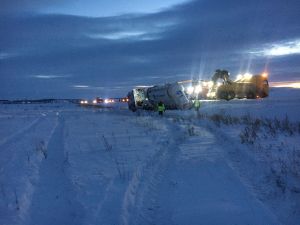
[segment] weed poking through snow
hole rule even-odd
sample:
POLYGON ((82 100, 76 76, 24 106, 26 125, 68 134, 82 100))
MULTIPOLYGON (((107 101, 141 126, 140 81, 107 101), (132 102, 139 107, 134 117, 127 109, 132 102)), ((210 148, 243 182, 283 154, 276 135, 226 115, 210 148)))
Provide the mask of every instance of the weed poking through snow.
POLYGON ((42 155, 43 155, 46 160, 48 155, 47 153, 47 149, 46 145, 44 141, 40 141, 36 146, 36 151, 42 153, 42 155))
POLYGON ((108 142, 107 138, 103 135, 102 134, 102 138, 104 146, 106 151, 111 151, 112 149, 112 145, 108 142))

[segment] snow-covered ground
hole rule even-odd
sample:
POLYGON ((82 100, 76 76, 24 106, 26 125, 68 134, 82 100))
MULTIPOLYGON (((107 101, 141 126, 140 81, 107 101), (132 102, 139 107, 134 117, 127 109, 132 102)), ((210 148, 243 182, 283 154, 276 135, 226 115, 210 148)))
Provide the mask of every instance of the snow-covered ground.
POLYGON ((279 89, 272 89, 270 98, 257 100, 204 101, 199 114, 193 111, 167 111, 162 119, 156 113, 142 112, 133 113, 123 109, 102 109, 86 108, 70 104, 20 105, 0 105, 0 225, 19 224, 30 225, 77 224, 100 225, 189 224, 300 224, 300 91, 296 89, 279 89))

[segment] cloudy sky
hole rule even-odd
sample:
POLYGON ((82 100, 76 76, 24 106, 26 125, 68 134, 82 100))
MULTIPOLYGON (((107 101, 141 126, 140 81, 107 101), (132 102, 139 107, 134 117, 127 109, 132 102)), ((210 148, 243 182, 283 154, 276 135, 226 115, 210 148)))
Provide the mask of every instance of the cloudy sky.
POLYGON ((217 68, 229 70, 233 78, 239 73, 254 73, 269 72, 271 81, 285 81, 300 80, 300 0, 253 0, 249 1, 231 0, 222 1, 208 0, 77 0, 1 0, 0 21, 0 99, 53 97, 60 98, 107 96, 125 96, 134 85, 148 85, 194 78, 209 79, 217 68))

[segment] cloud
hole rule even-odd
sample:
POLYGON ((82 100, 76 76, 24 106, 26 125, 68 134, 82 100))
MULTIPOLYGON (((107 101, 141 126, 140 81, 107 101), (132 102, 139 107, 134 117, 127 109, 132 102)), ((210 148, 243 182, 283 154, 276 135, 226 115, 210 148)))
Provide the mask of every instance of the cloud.
POLYGON ((129 32, 121 31, 123 32, 119 32, 104 34, 91 34, 90 37, 93 38, 102 38, 112 40, 125 39, 129 38, 133 38, 140 37, 146 34, 145 32, 139 31, 133 31, 129 32))
MULTIPOLYGON (((299 10, 299 2, 295 0, 281 1, 282 0, 266 1, 253 0, 241 3, 236 0, 229 0, 225 2, 204 0, 185 3, 156 13, 140 14, 131 14, 116 16, 92 18, 90 17, 52 14, 10 15, 1 16, 0 25, 0 52, 4 53, 1 58, 1 74, 0 83, 13 79, 19 79, 27 74, 36 74, 44 76, 53 76, 64 74, 72 74, 72 79, 49 79, 53 82, 61 82, 57 87, 56 94, 68 92, 71 96, 74 84, 85 84, 91 87, 102 87, 117 86, 117 83, 130 81, 127 85, 129 89, 134 84, 150 84, 194 77, 209 79, 215 69, 220 68, 228 69, 233 74, 248 72, 258 73, 268 66, 278 80, 283 69, 292 76, 297 76, 294 70, 297 66, 299 61, 298 47, 300 35, 299 26, 300 17, 299 10), (4 54, 9 52, 16 52, 10 57, 4 54), (261 54, 250 54, 257 51, 261 54), (273 57, 279 54, 283 57, 273 57)), ((25 81, 29 83, 44 80, 40 78, 33 81, 25 81)))
POLYGON ((38 12, 48 14, 59 14, 72 15, 92 17, 97 17, 101 16, 104 17, 116 15, 120 15, 130 13, 151 13, 160 11, 167 8, 187 1, 188 0, 152 0, 151 2, 147 0, 129 0, 131 1, 117 0, 113 1, 109 0, 100 0, 102 1, 94 0, 35 0, 2 0, 1 3, 0 14, 25 13, 29 14, 38 12))
POLYGON ((63 78, 70 77, 70 75, 45 75, 39 74, 41 75, 32 75, 32 77, 40 79, 50 79, 63 78))
POLYGON ((0 14, 9 14, 21 12, 33 12, 41 9, 48 6, 61 6, 66 4, 71 1, 70 0, 66 0, 62 1, 58 0, 1 0, 0 14))
POLYGON ((294 41, 289 41, 284 43, 276 44, 272 45, 271 47, 264 50, 263 53, 267 56, 282 56, 296 54, 300 54, 300 40, 296 40, 294 41))
POLYGON ((86 89, 91 87, 88 85, 72 85, 72 87, 79 89, 86 89))
POLYGON ((5 52, 0 52, 0 60, 3 60, 11 58, 17 55, 17 54, 5 52))

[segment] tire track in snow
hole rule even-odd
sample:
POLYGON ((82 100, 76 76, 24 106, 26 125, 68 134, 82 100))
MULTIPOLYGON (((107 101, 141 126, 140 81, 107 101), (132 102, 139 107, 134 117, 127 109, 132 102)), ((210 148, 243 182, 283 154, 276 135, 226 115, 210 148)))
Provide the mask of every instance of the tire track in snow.
MULTIPOLYGON (((170 145, 163 146, 152 159, 152 166, 150 161, 143 167, 138 170, 130 183, 124 196, 122 216, 122 225, 134 224, 136 225, 143 224, 218 224, 222 223, 227 224, 278 224, 276 220, 271 213, 252 196, 232 169, 228 165, 226 154, 221 146, 223 145, 222 140, 218 140, 217 136, 204 127, 198 127, 202 132, 203 137, 198 138, 193 136, 183 143, 178 143, 174 146, 170 145), (176 183, 175 189, 170 188, 171 180, 176 183), (178 197, 173 198, 174 195, 178 197)), ((188 128, 191 124, 192 120, 184 120, 179 123, 188 128)), ((177 139, 171 129, 167 129, 172 139, 177 139)))
POLYGON ((18 157, 22 154, 22 155, 25 153, 20 151, 24 148, 21 146, 18 148, 17 146, 21 144, 18 142, 22 142, 22 140, 26 140, 25 136, 30 136, 32 132, 35 132, 36 130, 43 121, 45 121, 45 118, 41 117, 39 117, 23 129, 20 130, 3 141, 2 145, 0 144, 1 149, 2 149, 0 153, 5 154, 6 158, 0 158, 0 163, 1 167, 0 170, 0 174, 3 174, 7 165, 8 165, 18 157), (9 155, 8 153, 4 151, 9 151, 9 155))
POLYGON ((242 146, 227 133, 219 129, 214 129, 210 124, 206 124, 206 128, 211 132, 220 137, 219 142, 225 143, 232 146, 225 151, 227 164, 236 174, 244 185, 249 191, 249 192, 257 201, 261 206, 263 208, 279 220, 280 218, 268 208, 266 204, 263 200, 270 194, 272 188, 265 183, 262 178, 258 179, 258 175, 261 176, 265 176, 265 174, 268 174, 268 169, 263 163, 256 160, 248 151, 249 146, 242 146), (250 171, 249 168, 253 168, 250 171))
POLYGON ((155 191, 159 183, 161 182, 162 178, 161 174, 158 175, 158 172, 163 173, 165 169, 163 167, 163 161, 166 160, 162 155, 166 155, 164 150, 162 148, 159 153, 143 167, 138 169, 134 174, 125 192, 122 207, 122 213, 121 217, 123 225, 134 224, 149 224, 151 221, 151 217, 147 211, 147 207, 151 211, 155 206, 155 198, 156 200, 155 191), (156 157, 158 163, 154 166, 152 161, 154 161, 156 157))
POLYGON ((21 138, 25 134, 23 133, 29 132, 37 126, 39 122, 41 122, 42 117, 39 117, 29 124, 8 137, 0 141, 0 147, 3 149, 5 145, 9 144, 15 140, 21 138))
MULTIPOLYGON (((36 168, 38 168, 33 175, 32 173, 30 178, 28 179, 32 180, 26 184, 24 188, 23 196, 20 197, 24 200, 20 208, 20 212, 19 216, 21 220, 22 221, 26 221, 29 212, 31 201, 29 200, 31 200, 35 190, 32 184, 33 180, 38 180, 39 178, 39 170, 41 161, 37 162, 36 163, 36 168)), ((45 149, 48 149, 48 146, 49 142, 53 135, 58 125, 58 120, 56 117, 54 127, 51 129, 50 134, 45 142, 45 149)), ((42 122, 41 120, 39 124, 42 122)))
POLYGON ((40 117, 33 122, 19 133, 20 138, 14 138, 10 141, 5 143, 2 147, 5 147, 6 151, 0 152, 4 157, 0 157, 0 163, 1 167, 0 172, 0 183, 4 184, 1 189, 7 197, 0 204, 8 204, 12 205, 4 208, 6 217, 10 215, 21 224, 26 220, 28 214, 28 210, 30 206, 30 200, 34 191, 33 183, 38 180, 40 163, 42 162, 42 155, 35 150, 31 139, 33 138, 44 140, 46 150, 48 142, 57 125, 57 117, 40 117), (18 200, 17 204, 18 212, 13 211, 13 202, 15 202, 15 196, 18 200), (12 185, 15 188, 7 188, 12 185))
MULTIPOLYGON (((169 174, 174 180, 178 179, 174 175, 184 174, 188 175, 196 172, 197 178, 201 180, 200 183, 195 180, 188 179, 188 176, 182 176, 181 183, 176 193, 180 193, 184 196, 182 200, 173 201, 177 204, 185 199, 199 200, 198 206, 189 206, 189 201, 183 204, 185 208, 179 207, 188 215, 188 221, 185 217, 176 215, 179 211, 173 209, 174 217, 174 221, 181 222, 183 218, 191 224, 197 224, 201 221, 206 224, 217 224, 210 211, 206 209, 209 206, 204 206, 205 202, 209 205, 213 204, 215 213, 219 209, 219 217, 225 216, 229 218, 220 221, 225 224, 233 224, 235 220, 239 224, 243 223, 258 224, 279 224, 273 213, 253 195, 253 193, 237 173, 236 169, 231 166, 231 157, 227 156, 237 151, 238 147, 232 139, 226 134, 209 126, 209 124, 199 124, 189 119, 185 120, 183 119, 182 123, 186 123, 193 126, 195 130, 200 130, 199 136, 193 136, 180 147, 182 149, 179 155, 180 156, 175 174, 169 174), (201 218, 190 212, 196 210, 203 214, 201 218), (196 192, 203 190, 205 194, 196 192), (210 201, 206 200, 207 196, 210 196, 210 201), (195 215, 194 222, 191 218, 195 215), (185 211, 189 207, 191 211, 185 211), (194 147, 198 145, 198 150, 194 147), (195 164, 192 167, 193 160, 195 164), (195 193, 190 196, 189 193, 195 193), (219 207, 224 204, 225 207, 219 207), (231 207, 228 211, 227 207, 231 207), (210 174, 209 177, 206 173, 210 174)), ((247 164, 245 169, 251 169, 254 165, 247 164)))
POLYGON ((40 178, 35 189, 31 203, 30 214, 28 218, 29 220, 27 224, 41 224, 45 225, 60 224, 73 224, 71 225, 81 224, 83 218, 82 214, 83 210, 80 204, 75 200, 75 192, 71 182, 64 170, 64 140, 63 136, 64 126, 64 119, 59 117, 59 123, 54 132, 49 142, 47 152, 47 157, 43 162, 40 169, 40 178))
MULTIPOLYGON (((138 168, 135 172, 125 192, 122 205, 121 224, 128 225, 137 224, 135 225, 146 224, 153 224, 156 211, 159 210, 159 206, 157 202, 159 185, 162 183, 170 163, 174 160, 178 151, 177 145, 181 142, 180 138, 178 138, 181 133, 173 133, 172 130, 173 129, 178 131, 178 127, 170 127, 169 121, 167 121, 169 136, 165 135, 162 139, 158 134, 156 143, 159 144, 159 148, 153 157, 146 162, 146 164, 138 168)), ((160 120, 154 121, 160 123, 160 120)))

